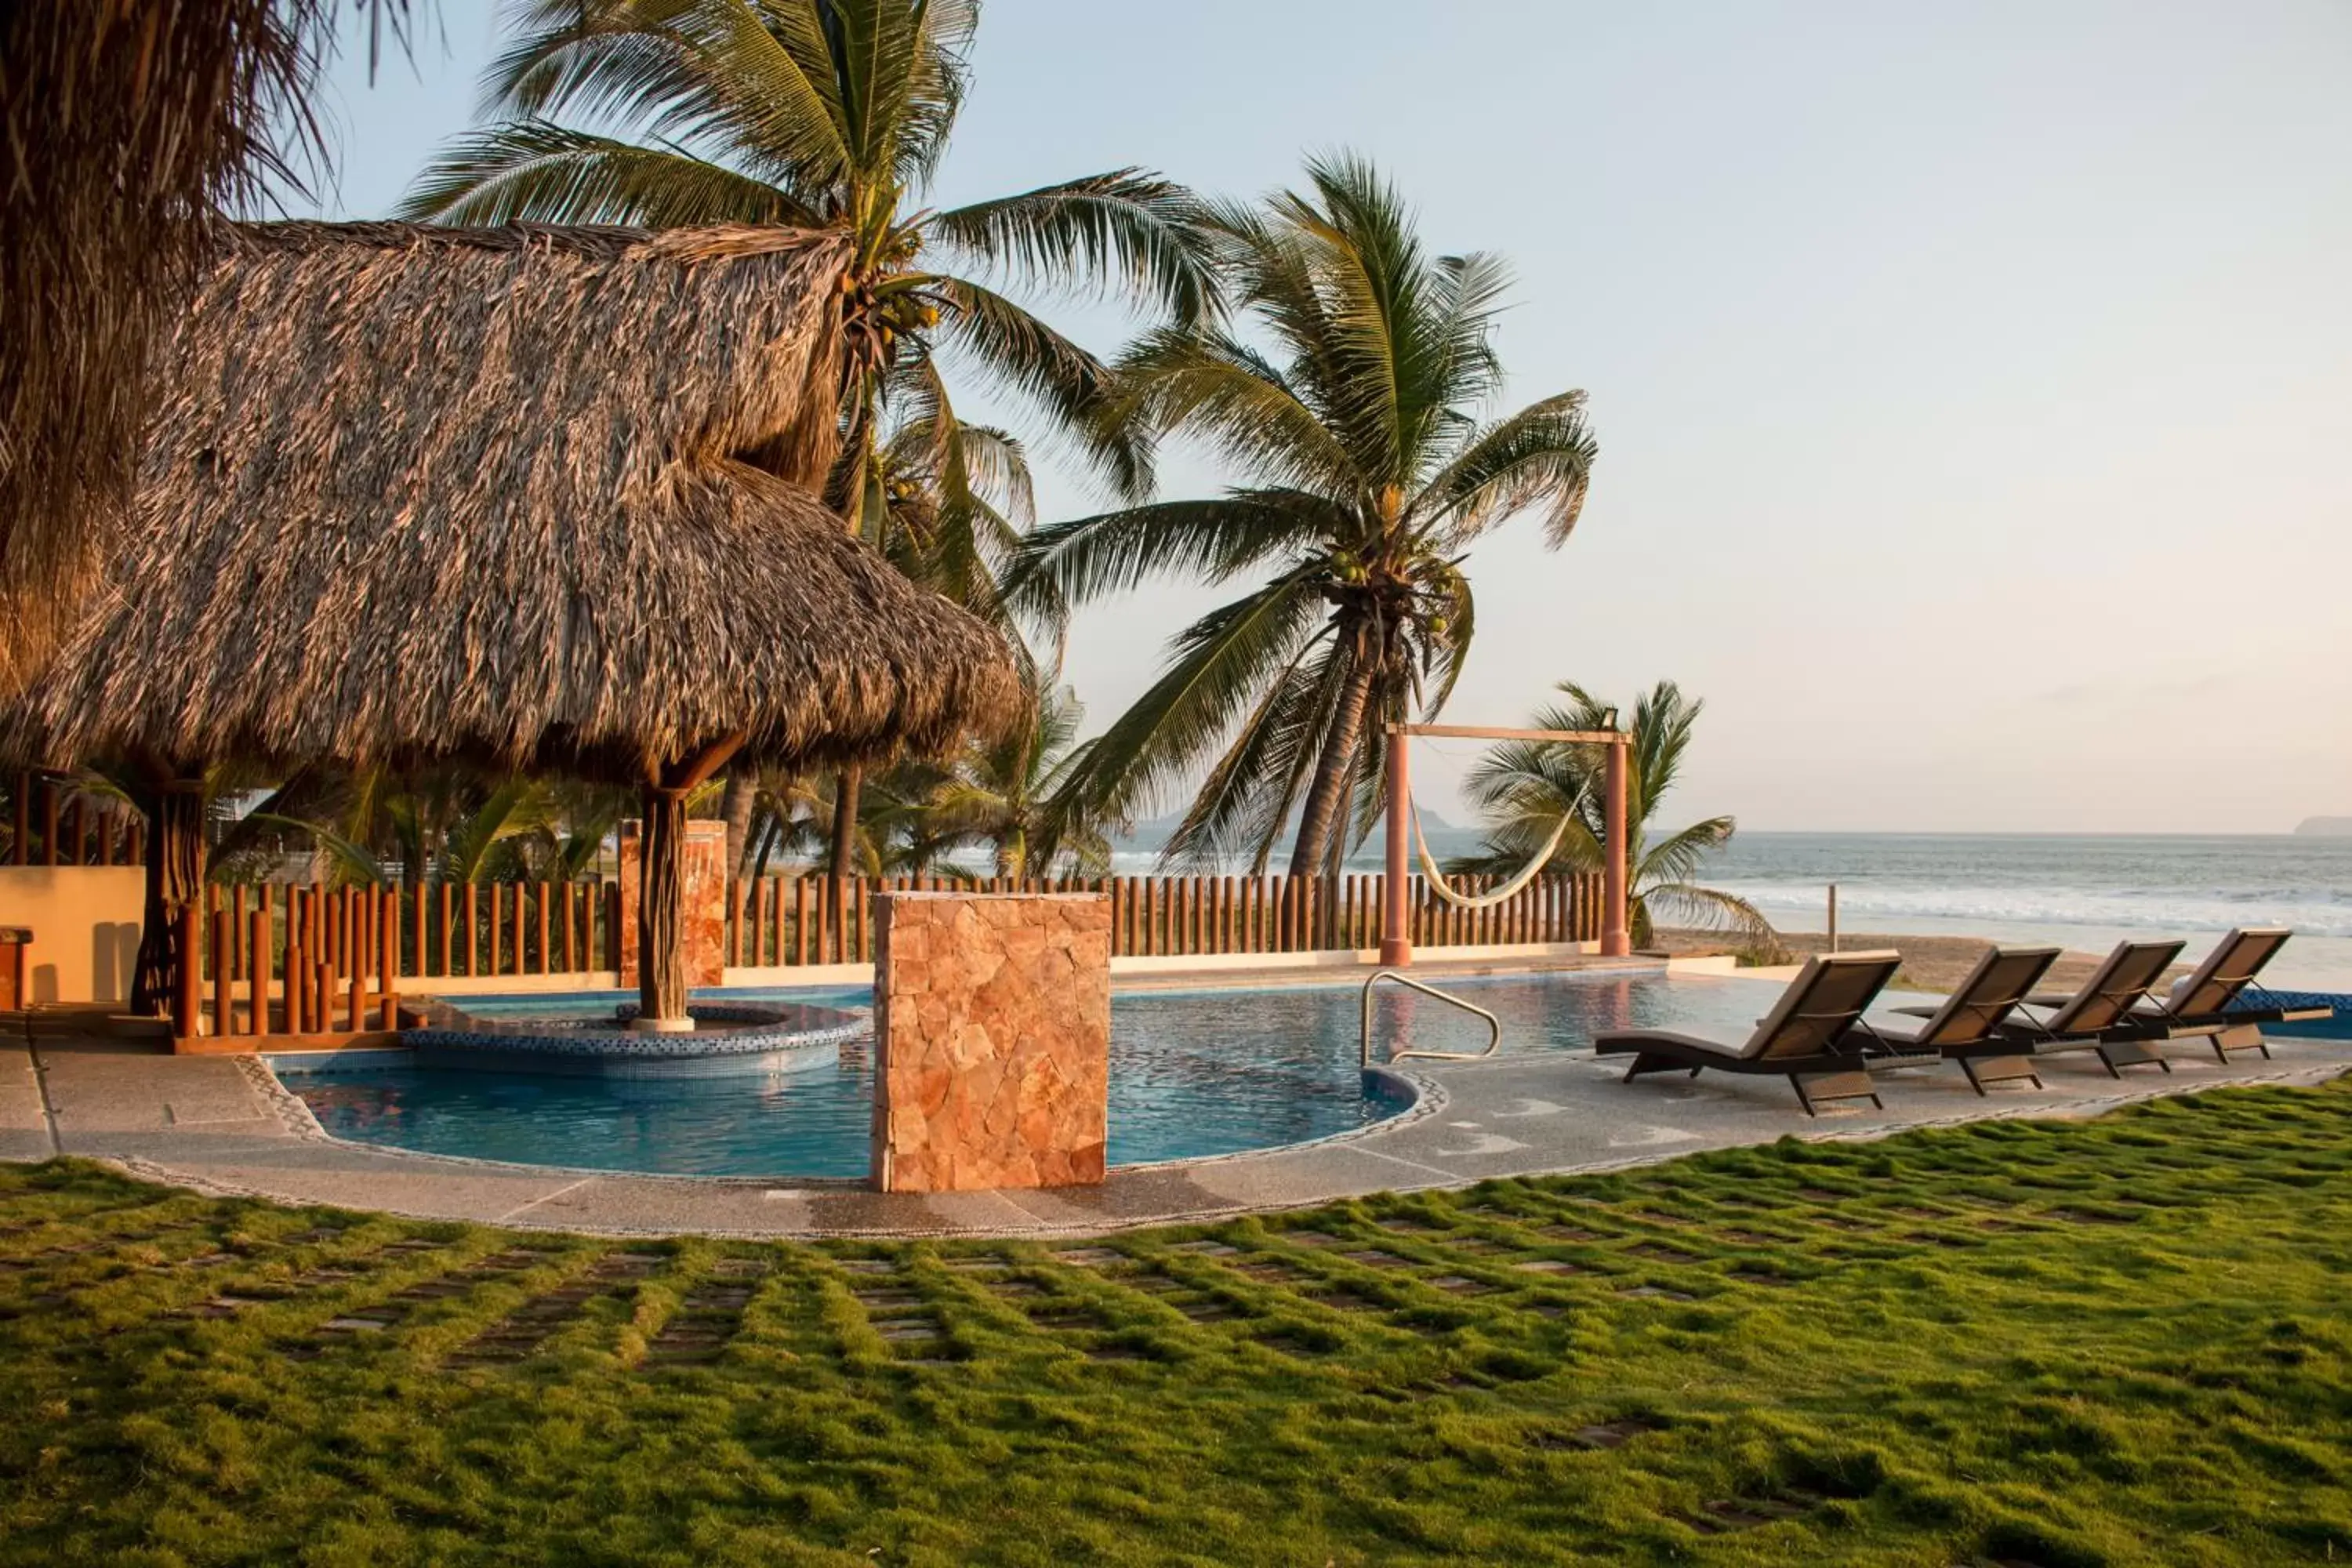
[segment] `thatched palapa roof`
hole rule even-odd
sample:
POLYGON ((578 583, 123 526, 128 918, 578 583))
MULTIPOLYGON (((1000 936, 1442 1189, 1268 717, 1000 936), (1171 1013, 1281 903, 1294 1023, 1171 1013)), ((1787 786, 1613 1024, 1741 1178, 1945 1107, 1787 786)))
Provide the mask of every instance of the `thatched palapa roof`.
POLYGON ((750 757, 818 765, 943 744, 966 725, 999 722, 1017 691, 1005 645, 973 617, 914 587, 845 531, 808 489, 832 460, 835 426, 842 242, 795 231, 735 226, 679 230, 280 224, 235 227, 182 322, 142 466, 135 538, 113 581, 26 695, 11 749, 43 764, 124 756, 178 766, 226 755, 288 763, 317 756, 393 763, 448 755, 624 778, 740 730, 750 757))

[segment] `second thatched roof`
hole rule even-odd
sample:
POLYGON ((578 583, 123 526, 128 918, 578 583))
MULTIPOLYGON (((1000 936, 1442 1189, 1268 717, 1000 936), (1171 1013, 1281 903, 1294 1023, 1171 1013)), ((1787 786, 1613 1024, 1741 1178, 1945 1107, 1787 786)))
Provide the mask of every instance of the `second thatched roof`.
POLYGON ((912 585, 845 531, 810 492, 834 455, 843 247, 827 237, 747 226, 679 230, 288 224, 236 227, 178 331, 163 405, 143 455, 135 538, 113 579, 26 695, 9 747, 24 761, 59 765, 110 756, 176 767, 220 757, 394 763, 451 755, 623 778, 740 731, 748 756, 802 766, 859 761, 1002 722, 1018 691, 1006 645, 977 619, 912 585))

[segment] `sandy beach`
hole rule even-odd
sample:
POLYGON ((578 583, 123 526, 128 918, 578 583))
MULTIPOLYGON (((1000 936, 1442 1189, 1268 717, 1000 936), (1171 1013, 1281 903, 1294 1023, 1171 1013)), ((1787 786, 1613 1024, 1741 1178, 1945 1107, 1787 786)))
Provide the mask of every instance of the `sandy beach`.
MULTIPOLYGON (((1895 983, 1900 988, 1945 993, 1965 977, 1992 943, 1987 939, 1945 935, 1930 936, 1841 931, 1838 945, 1844 952, 1890 948, 1903 954, 1904 965, 1895 983)), ((1736 949, 1718 933, 1673 931, 1658 932, 1654 947, 1680 955, 1727 952, 1736 949)), ((2064 990, 2078 984, 2091 974, 2105 954, 2068 951, 2059 960, 2044 981, 2044 988, 2064 990)), ((1781 943, 1799 958, 1828 950, 1828 937, 1820 932, 1782 932, 1781 943)), ((2187 973, 2189 965, 2177 965, 2173 973, 2187 973)))

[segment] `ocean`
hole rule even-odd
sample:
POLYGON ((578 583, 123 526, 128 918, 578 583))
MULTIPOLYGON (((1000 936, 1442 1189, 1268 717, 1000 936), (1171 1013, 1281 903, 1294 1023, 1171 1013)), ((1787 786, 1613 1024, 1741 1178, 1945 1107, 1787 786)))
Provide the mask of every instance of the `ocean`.
POLYGON ((1789 931, 1821 931, 1825 926, 1827 886, 1837 884, 1841 931, 1900 934, 1969 934, 2016 942, 2055 942, 2075 950, 2100 951, 2126 937, 2175 933, 2189 939, 2188 958, 2202 955, 2210 936, 2235 926, 2282 925, 2298 933, 2265 973, 2265 980, 2284 986, 2352 990, 2352 838, 2261 837, 1821 834, 1743 833, 1706 868, 1702 881, 1747 898, 1789 931))
MULTIPOLYGON (((2120 940, 2158 932, 2184 937, 2189 960, 2202 955, 2212 936, 2239 925, 2284 925, 2297 933, 2263 976, 2278 985, 2352 991, 2352 837, 2044 835, 1813 834, 1743 832, 1703 870, 1702 882, 1748 898, 1785 931, 1822 931, 1828 884, 1837 883, 1843 932, 1973 935, 2018 942, 2057 942, 2074 950, 2101 952, 2120 940)), ((1433 828, 1432 848, 1442 857, 1467 848, 1475 836, 1459 828, 1433 828)), ((1150 853, 1121 853, 1118 869, 1130 875, 1152 869, 1150 853)), ((1377 837, 1349 862, 1353 870, 1379 869, 1377 837)))

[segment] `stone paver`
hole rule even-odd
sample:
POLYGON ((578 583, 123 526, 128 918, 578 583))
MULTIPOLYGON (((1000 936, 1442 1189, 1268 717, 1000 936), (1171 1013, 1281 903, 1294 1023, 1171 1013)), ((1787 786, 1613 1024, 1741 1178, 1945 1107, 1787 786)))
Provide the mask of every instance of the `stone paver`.
MULTIPOLYGON (((1409 1063, 1422 1100, 1404 1114, 1352 1137, 1259 1153, 1112 1171, 1103 1186, 961 1194, 880 1194, 852 1184, 606 1174, 450 1160, 324 1140, 257 1063, 41 1044, 37 1050, 62 1152, 117 1162, 154 1179, 299 1202, 575 1231, 765 1236, 888 1235, 1086 1237, 1140 1225, 1296 1206, 1384 1191, 1465 1185, 1483 1178, 1606 1168, 1780 1138, 1864 1138, 1900 1129, 1999 1116, 2085 1116, 2138 1099, 2230 1083, 2319 1083, 2352 1067, 2352 1041, 2275 1040, 2276 1060, 2244 1055, 2225 1067, 2181 1044, 2169 1076, 2140 1068, 2116 1081, 2082 1052, 2049 1060, 2042 1090, 2000 1089, 1979 1099, 1957 1069, 1908 1069, 1882 1076, 1883 1111, 1864 1104, 1808 1120, 1781 1080, 1710 1075, 1621 1083, 1622 1068, 1579 1052, 1506 1057, 1478 1063, 1409 1063)), ((0 1052, 0 1158, 39 1159, 53 1152, 28 1057, 20 1046, 0 1052)))
POLYGON ((37 1160, 50 1156, 54 1150, 34 1059, 28 1047, 19 1042, 0 1047, 0 1159, 37 1160))

